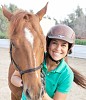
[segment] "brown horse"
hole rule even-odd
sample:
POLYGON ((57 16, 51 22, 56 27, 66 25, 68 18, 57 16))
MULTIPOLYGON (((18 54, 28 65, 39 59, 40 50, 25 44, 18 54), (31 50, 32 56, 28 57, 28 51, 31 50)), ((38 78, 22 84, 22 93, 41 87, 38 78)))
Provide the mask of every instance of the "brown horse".
POLYGON ((40 25, 40 22, 42 18, 45 14, 47 9, 47 3, 46 6, 43 8, 38 12, 36 14, 30 13, 26 11, 20 10, 13 14, 7 10, 3 5, 2 8, 4 16, 9 20, 10 23, 9 28, 8 32, 9 30, 10 47, 11 63, 9 68, 8 81, 9 87, 11 91, 11 100, 19 100, 21 99, 21 95, 22 91, 23 90, 26 95, 28 100, 38 100, 42 98, 42 86, 40 74, 41 67, 41 63, 43 62, 45 46, 45 37, 44 37, 42 29, 40 25), (11 77, 15 69, 19 71, 22 77, 23 83, 23 89, 21 88, 15 87, 11 82, 11 77))

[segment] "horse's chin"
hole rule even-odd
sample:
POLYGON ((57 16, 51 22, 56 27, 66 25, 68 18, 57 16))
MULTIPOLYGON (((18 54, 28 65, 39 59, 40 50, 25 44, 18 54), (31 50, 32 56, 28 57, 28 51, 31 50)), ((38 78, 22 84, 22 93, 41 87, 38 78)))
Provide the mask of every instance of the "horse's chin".
POLYGON ((38 98, 35 98, 31 99, 27 97, 27 100, 42 100, 42 97, 38 98))
MULTIPOLYGON (((42 100, 42 95, 38 93, 37 95, 34 95, 33 92, 31 94, 31 90, 30 92, 27 88, 24 92, 23 90, 24 94, 24 95, 27 99, 28 100, 42 100)), ((41 93, 41 92, 40 91, 40 93, 41 93)))
POLYGON ((34 99, 27 98, 27 100, 42 100, 42 98, 36 99, 38 98, 34 99))

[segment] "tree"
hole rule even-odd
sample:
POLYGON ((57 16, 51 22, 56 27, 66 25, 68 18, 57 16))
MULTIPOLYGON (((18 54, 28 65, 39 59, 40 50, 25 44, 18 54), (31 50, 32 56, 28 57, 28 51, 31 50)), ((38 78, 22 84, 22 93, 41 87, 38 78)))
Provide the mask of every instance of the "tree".
POLYGON ((76 17, 80 17, 80 16, 84 15, 82 8, 79 7, 81 6, 77 6, 77 9, 75 11, 76 17))
POLYGON ((7 21, 5 17, 3 15, 1 7, 0 10, 0 30, 2 33, 6 32, 7 26, 7 21))
POLYGON ((66 20, 59 22, 62 23, 66 24, 72 28, 73 28, 74 32, 75 30, 76 36, 77 37, 81 38, 85 36, 86 37, 85 33, 86 35, 86 17, 84 13, 83 12, 82 7, 81 9, 78 5, 77 8, 73 13, 72 13, 68 15, 68 19, 64 19, 66 20), (83 34, 84 34, 84 35, 83 36, 83 34))
MULTIPOLYGON (((5 18, 2 12, 2 8, 0 8, 0 32, 5 33, 6 33, 7 29, 8 20, 5 18)), ((7 5, 3 5, 7 7, 6 8, 10 10, 12 12, 13 12, 18 9, 17 6, 16 6, 12 4, 10 4, 9 7, 7 5)))
POLYGON ((16 5, 12 4, 10 4, 8 9, 12 12, 12 13, 18 9, 16 5))
POLYGON ((59 24, 58 23, 58 21, 54 18, 52 19, 55 21, 55 25, 59 24))

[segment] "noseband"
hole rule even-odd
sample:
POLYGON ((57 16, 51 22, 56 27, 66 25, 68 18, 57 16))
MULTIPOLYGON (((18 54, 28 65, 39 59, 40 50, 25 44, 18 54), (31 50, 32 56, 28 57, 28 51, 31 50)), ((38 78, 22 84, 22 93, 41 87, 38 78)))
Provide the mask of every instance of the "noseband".
POLYGON ((16 68, 19 72, 21 76, 26 73, 34 72, 35 71, 42 68, 42 65, 38 66, 39 67, 29 69, 22 71, 21 69, 16 63, 12 56, 12 46, 14 45, 11 41, 10 44, 10 52, 11 62, 14 63, 14 64, 16 68))

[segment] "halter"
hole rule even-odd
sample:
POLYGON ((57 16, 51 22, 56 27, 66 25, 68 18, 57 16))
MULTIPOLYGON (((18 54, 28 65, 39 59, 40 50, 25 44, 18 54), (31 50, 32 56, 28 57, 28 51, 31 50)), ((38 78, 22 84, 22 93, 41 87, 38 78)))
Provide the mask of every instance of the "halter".
POLYGON ((16 63, 12 56, 12 46, 14 45, 11 41, 10 44, 10 52, 11 62, 14 63, 14 64, 16 68, 19 72, 21 76, 26 73, 34 72, 35 71, 42 68, 42 64, 39 66, 35 68, 28 69, 23 71, 21 69, 16 63))
POLYGON ((45 79, 44 78, 45 76, 41 68, 42 68, 42 64, 39 66, 38 67, 29 69, 22 71, 20 68, 16 63, 12 56, 12 46, 14 45, 11 41, 10 44, 10 52, 11 62, 14 63, 14 64, 16 68, 19 72, 21 76, 21 79, 23 74, 33 72, 39 69, 41 69, 41 80, 43 88, 42 89, 42 96, 43 96, 45 89, 45 79))

